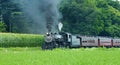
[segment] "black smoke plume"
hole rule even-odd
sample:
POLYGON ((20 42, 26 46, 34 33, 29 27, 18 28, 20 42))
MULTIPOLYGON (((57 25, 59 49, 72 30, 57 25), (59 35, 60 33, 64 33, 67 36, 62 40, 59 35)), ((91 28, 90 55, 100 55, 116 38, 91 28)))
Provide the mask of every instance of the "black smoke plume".
POLYGON ((59 21, 59 20, 61 17, 60 13, 59 12, 59 5, 61 1, 62 0, 13 0, 14 2, 19 4, 19 6, 22 10, 22 11, 28 15, 26 16, 30 18, 34 21, 31 23, 35 24, 29 28, 32 30, 33 30, 38 33, 53 32, 57 32, 58 30, 57 25, 59 21))

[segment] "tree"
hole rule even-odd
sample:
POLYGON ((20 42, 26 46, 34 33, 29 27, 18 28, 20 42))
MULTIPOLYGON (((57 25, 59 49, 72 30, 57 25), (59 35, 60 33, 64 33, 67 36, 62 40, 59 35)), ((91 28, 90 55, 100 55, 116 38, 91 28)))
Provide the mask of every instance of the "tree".
POLYGON ((21 10, 19 9, 18 8, 16 3, 15 5, 12 1, 8 0, 1 0, 0 3, 0 11, 1 11, 0 15, 3 15, 3 19, 5 23, 7 26, 7 31, 10 32, 11 32, 10 27, 11 21, 10 23, 12 12, 15 12, 21 10))
POLYGON ((66 3, 68 4, 63 4, 61 8, 60 7, 60 11, 61 11, 63 15, 64 31, 68 31, 72 33, 78 34, 89 35, 93 35, 97 36, 95 35, 106 36, 120 36, 115 33, 118 33, 119 29, 120 21, 120 12, 119 7, 120 9, 120 3, 119 5, 118 1, 106 0, 96 0, 98 1, 94 0, 71 0, 66 3))
POLYGON ((0 32, 6 32, 6 26, 4 22, 2 21, 0 21, 0 32))

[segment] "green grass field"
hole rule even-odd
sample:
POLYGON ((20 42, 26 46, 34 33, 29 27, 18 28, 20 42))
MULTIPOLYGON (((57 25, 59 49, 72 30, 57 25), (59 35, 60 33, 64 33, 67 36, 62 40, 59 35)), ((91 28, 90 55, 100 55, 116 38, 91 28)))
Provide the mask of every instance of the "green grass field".
POLYGON ((37 47, 38 46, 39 48, 44 41, 44 36, 40 34, 25 34, 11 33, 0 33, 0 47, 37 47))
POLYGON ((27 48, 0 48, 0 65, 120 65, 120 49, 118 48, 108 48, 110 49, 102 48, 88 48, 72 49, 57 49, 44 51, 42 50, 38 47, 33 48, 29 48, 25 47, 27 48))

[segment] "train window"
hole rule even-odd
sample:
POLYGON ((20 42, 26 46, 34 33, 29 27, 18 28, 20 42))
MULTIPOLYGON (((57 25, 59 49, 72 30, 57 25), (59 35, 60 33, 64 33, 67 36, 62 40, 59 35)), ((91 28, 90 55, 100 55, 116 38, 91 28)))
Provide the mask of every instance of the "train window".
POLYGON ((87 41, 82 41, 83 43, 87 43, 87 41))
POLYGON ((69 38, 71 38, 71 35, 69 35, 69 38))
POLYGON ((88 40, 89 43, 95 43, 95 40, 88 40))
POLYGON ((114 42, 116 43, 120 43, 120 42, 114 42))

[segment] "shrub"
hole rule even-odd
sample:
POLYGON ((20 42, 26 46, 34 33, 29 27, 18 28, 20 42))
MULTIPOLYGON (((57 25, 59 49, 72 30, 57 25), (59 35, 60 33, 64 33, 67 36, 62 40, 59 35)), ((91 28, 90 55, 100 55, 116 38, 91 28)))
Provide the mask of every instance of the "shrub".
POLYGON ((6 32, 6 26, 4 22, 2 21, 0 21, 0 32, 6 32))
POLYGON ((35 34, 37 35, 33 34, 21 34, 7 33, 0 33, 0 47, 32 47, 41 46, 41 45, 44 41, 44 36, 43 35, 39 35, 35 34))

